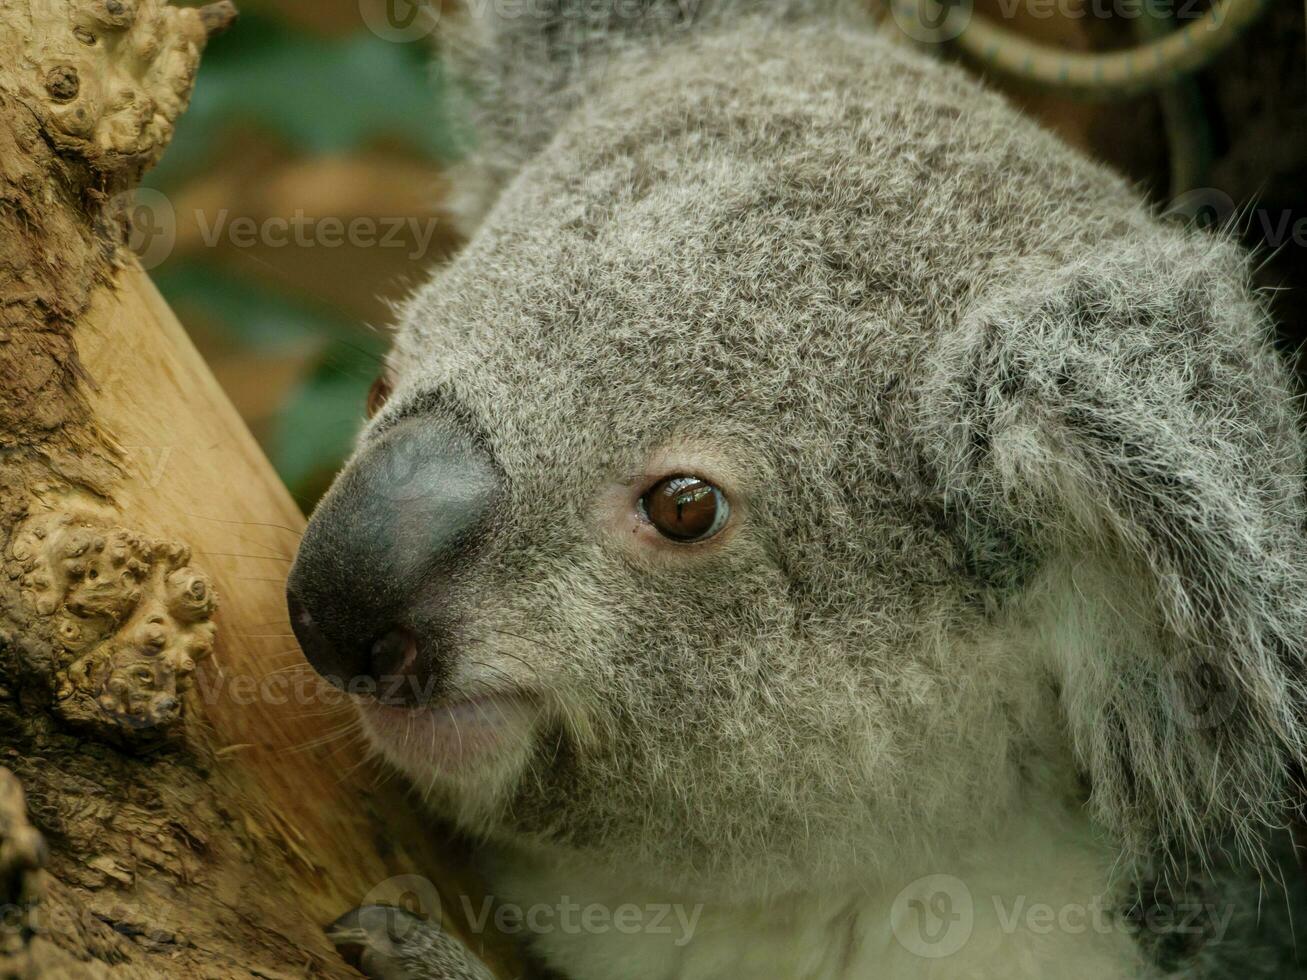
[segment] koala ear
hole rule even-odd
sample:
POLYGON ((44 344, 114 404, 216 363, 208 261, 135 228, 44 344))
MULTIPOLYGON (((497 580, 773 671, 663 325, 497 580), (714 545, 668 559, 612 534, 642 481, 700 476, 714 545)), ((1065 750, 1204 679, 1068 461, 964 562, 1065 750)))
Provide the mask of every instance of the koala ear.
POLYGON ((470 122, 468 158, 455 173, 452 208, 466 232, 472 232, 501 189, 549 141, 563 117, 579 103, 583 81, 599 70, 605 60, 639 43, 654 44, 675 31, 689 27, 707 0, 504 0, 472 0, 463 13, 442 23, 439 38, 442 61, 450 76, 446 91, 448 115, 470 122))
MULTIPOLYGON (((464 13, 441 23, 440 48, 452 82, 448 89, 453 116, 471 118, 471 155, 456 181, 461 201, 454 203, 466 226, 474 226, 504 184, 547 143, 566 114, 577 106, 584 92, 603 85, 603 74, 622 54, 658 46, 727 25, 747 17, 761 23, 831 16, 838 11, 852 10, 867 0, 470 0, 464 13)), ((862 11, 857 18, 865 22, 869 15, 862 11)))
POLYGON ((1160 230, 1108 250, 984 298, 945 342, 945 357, 924 390, 940 486, 974 569, 993 563, 994 541, 1025 557, 1032 568, 1008 607, 1023 610, 1058 685, 1072 750, 1090 781, 1093 815, 1137 852, 1204 853, 1233 841, 1256 852, 1261 831, 1284 822, 1290 773, 1304 757, 1304 646, 1307 642, 1307 547, 1303 491, 1303 443, 1288 372, 1270 346, 1270 326, 1246 285, 1245 259, 1230 246, 1160 230))

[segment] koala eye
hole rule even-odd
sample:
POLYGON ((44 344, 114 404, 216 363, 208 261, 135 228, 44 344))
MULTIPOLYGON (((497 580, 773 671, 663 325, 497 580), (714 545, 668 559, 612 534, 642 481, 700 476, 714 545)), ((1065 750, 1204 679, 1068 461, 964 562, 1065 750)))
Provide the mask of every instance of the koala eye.
POLYGON ((728 522, 730 507, 723 493, 713 485, 697 477, 679 475, 667 478, 654 485, 639 501, 640 513, 664 536, 679 543, 704 540, 718 533, 728 522))
POLYGON ((368 392, 366 400, 366 417, 370 419, 383 407, 391 395, 393 387, 389 374, 383 371, 373 382, 368 392))

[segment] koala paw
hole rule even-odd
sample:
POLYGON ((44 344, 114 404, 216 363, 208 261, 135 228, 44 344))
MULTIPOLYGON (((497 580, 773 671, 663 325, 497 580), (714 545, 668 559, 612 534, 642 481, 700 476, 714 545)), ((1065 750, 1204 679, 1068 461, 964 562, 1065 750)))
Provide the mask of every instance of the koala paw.
POLYGON ((422 919, 398 908, 376 905, 367 905, 350 911, 328 927, 328 935, 345 958, 371 980, 494 980, 493 974, 457 939, 445 933, 436 922, 422 919))

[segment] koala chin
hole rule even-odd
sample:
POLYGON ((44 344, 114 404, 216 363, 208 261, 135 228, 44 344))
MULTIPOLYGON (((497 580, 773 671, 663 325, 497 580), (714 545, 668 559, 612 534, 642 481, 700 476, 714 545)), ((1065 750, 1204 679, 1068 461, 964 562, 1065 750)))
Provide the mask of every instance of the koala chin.
MULTIPOLYGON (((1290 920, 1305 891, 1284 839, 1295 815, 1303 756, 1307 573, 1304 444, 1295 393, 1243 254, 1226 238, 1162 221, 1124 180, 1065 146, 982 85, 830 2, 542 0, 520 5, 481 3, 445 39, 478 135, 457 186, 469 241, 406 305, 372 416, 354 456, 311 520, 287 589, 294 627, 312 664, 337 682, 376 681, 358 707, 375 747, 431 807, 433 835, 450 822, 474 840, 495 899, 522 913, 529 955, 570 980, 1299 977, 1290 920)), ((338 927, 375 977, 482 977, 485 968, 432 923, 379 946, 364 909, 338 927)))

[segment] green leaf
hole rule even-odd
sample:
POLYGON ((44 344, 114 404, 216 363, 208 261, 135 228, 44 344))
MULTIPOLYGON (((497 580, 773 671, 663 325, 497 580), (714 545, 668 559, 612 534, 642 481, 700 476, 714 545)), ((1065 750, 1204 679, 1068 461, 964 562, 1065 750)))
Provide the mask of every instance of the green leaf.
POLYGON ((184 311, 188 308, 199 310, 216 324, 232 342, 259 350, 273 352, 311 345, 316 346, 326 341, 366 338, 356 326, 320 305, 300 300, 252 281, 244 280, 200 262, 180 262, 164 265, 153 273, 154 280, 169 304, 184 311))
POLYGON ((295 32, 275 19, 254 15, 243 17, 232 31, 212 43, 204 56, 189 110, 183 115, 172 143, 149 183, 164 187, 204 168, 223 133, 235 122, 259 124, 306 154, 344 153, 380 139, 409 144, 415 151, 444 162, 458 155, 454 127, 442 115, 438 93, 444 80, 426 45, 390 43, 365 30, 345 38, 324 38, 295 32))
POLYGON ((279 415, 273 437, 272 460, 283 480, 300 499, 315 496, 327 476, 337 471, 350 452, 355 438, 362 424, 367 392, 377 372, 382 344, 359 346, 337 342, 327 349, 320 364, 293 392, 283 412, 279 415))

